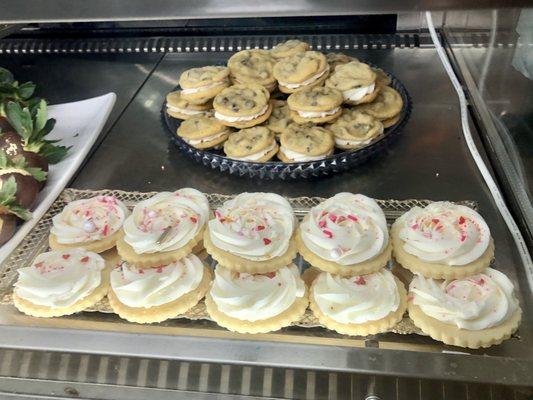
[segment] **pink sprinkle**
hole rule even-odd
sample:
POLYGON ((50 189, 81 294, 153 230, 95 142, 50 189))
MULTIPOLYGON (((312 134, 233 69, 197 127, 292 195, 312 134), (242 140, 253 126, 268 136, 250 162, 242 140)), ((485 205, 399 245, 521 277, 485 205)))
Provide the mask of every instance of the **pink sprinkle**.
POLYGON ((44 265, 44 263, 42 262, 38 262, 40 263, 35 264, 35 267, 38 269, 42 268, 44 265))
POLYGON ((88 262, 89 258, 90 257, 86 256, 84 257, 80 260, 82 263, 84 263, 88 262))
POLYGON ((333 237, 333 233, 329 230, 325 229, 321 231, 327 236, 327 237, 331 239, 333 237))
POLYGON ((329 215, 329 219, 333 222, 335 223, 337 219, 337 216, 335 214, 331 213, 329 215))
POLYGON ((193 223, 197 223, 197 218, 193 216, 191 216, 190 219, 193 223))
POLYGON ((325 220, 321 220, 320 222, 319 220, 318 226, 321 228, 325 228, 327 226, 327 222, 325 220))
POLYGON ((263 241, 265 245, 269 245, 271 242, 271 240, 267 238, 263 238, 263 241))
POLYGON ((265 274, 269 279, 273 279, 276 275, 276 272, 269 272, 265 274))
POLYGON ((358 220, 357 216, 351 214, 347 216, 349 217, 348 218, 353 221, 356 222, 358 222, 358 220))
POLYGON ((164 267, 160 266, 156 268, 156 272, 158 273, 162 273, 163 272, 163 268, 164 267))
POLYGON ((144 270, 142 269, 138 269, 138 273, 140 274, 144 274, 144 270))
POLYGON ((265 229, 265 226, 261 225, 258 225, 256 228, 257 231, 261 231, 265 229))
POLYGON ((419 228, 419 224, 416 223, 414 224, 410 227, 414 230, 418 229, 419 228))
POLYGON ((432 219, 432 222, 436 224, 437 224, 441 221, 440 220, 435 218, 436 219, 432 219))
POLYGON ((466 220, 465 219, 463 216, 461 216, 458 221, 460 225, 461 224, 464 224, 466 220))
POLYGON ((465 241, 467 237, 466 233, 461 233, 461 236, 460 241, 463 242, 465 241))
POLYGON ((64 260, 68 260, 70 258, 70 254, 63 254, 62 257, 64 260))
POLYGON ((366 285, 366 281, 363 276, 359 276, 353 281, 358 285, 366 285))
POLYGON ((105 225, 104 226, 102 233, 104 236, 107 236, 109 232, 109 227, 107 224, 105 225))
POLYGON ((479 278, 481 279, 474 281, 475 284, 482 286, 485 284, 485 280, 483 278, 479 278))

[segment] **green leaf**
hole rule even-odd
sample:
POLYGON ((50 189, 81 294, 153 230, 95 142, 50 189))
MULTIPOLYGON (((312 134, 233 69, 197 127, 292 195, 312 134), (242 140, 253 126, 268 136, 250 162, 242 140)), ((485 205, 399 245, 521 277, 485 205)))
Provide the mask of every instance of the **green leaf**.
POLYGON ((6 153, 2 150, 0 150, 0 168, 6 168, 8 164, 8 159, 6 153))
POLYGON ((71 147, 59 146, 54 145, 49 141, 45 141, 39 152, 39 154, 43 155, 47 160, 51 164, 55 164, 62 160, 66 155, 68 151, 71 147))
POLYGON ((0 189, 0 205, 8 205, 15 200, 15 196, 17 191, 17 184, 15 178, 12 176, 10 176, 7 181, 4 181, 0 189))
POLYGON ((16 203, 9 205, 8 208, 10 212, 23 220, 27 221, 28 220, 32 218, 32 213, 28 210, 16 203))
POLYGON ((12 126, 22 137, 26 141, 28 141, 32 134, 33 130, 33 124, 31 116, 28 108, 23 108, 17 103, 13 102, 9 102, 6 107, 6 111, 7 117, 9 122, 12 126))
POLYGON ((33 167, 28 167, 24 169, 29 172, 38 182, 42 182, 46 180, 47 178, 47 172, 43 171, 41 168, 33 167))
POLYGON ((12 73, 8 70, 4 68, 0 67, 0 83, 11 83, 14 81, 14 77, 12 73))
POLYGON ((45 126, 47 122, 47 105, 45 101, 41 100, 36 110, 34 129, 36 132, 40 132, 45 126))
POLYGON ((36 86, 36 85, 31 82, 25 82, 19 86, 18 92, 18 96, 23 100, 26 100, 30 98, 34 93, 36 86))

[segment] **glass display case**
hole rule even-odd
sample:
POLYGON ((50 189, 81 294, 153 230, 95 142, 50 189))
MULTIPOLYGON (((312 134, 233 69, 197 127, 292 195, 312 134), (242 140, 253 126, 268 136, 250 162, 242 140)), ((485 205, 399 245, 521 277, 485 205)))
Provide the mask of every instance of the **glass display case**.
MULTIPOLYGON (((519 331, 502 344, 483 349, 468 349, 445 345, 409 328, 365 337, 342 335, 321 327, 292 326, 273 333, 243 336, 226 330, 207 320, 174 319, 158 324, 143 325, 125 322, 111 313, 85 312, 66 317, 45 319, 25 316, 4 300, 0 307, 0 393, 8 398, 40 395, 55 398, 194 398, 409 399, 524 399, 533 397, 533 310, 532 275, 464 139, 459 99, 428 30, 424 10, 431 10, 437 33, 466 94, 468 105, 466 119, 476 146, 501 191, 524 239, 523 253, 532 247, 531 167, 533 72, 533 10, 524 2, 473 1, 469 2, 386 1, 274 2, 253 4, 240 1, 73 2, 33 1, 26 8, 13 1, 3 1, 0 10, 0 65, 13 73, 18 80, 36 82, 38 94, 54 105, 115 93, 117 101, 91 151, 54 206, 104 190, 111 190, 128 201, 141 198, 139 194, 192 187, 210 195, 212 203, 242 192, 273 192, 292 199, 298 217, 306 214, 314 197, 326 198, 340 192, 360 193, 381 200, 389 223, 417 203, 442 200, 463 202, 476 208, 489 225, 496 248, 494 267, 506 274, 514 284, 523 313, 519 331), (409 116, 396 138, 356 167, 324 176, 304 179, 263 179, 234 175, 204 166, 185 156, 169 138, 163 114, 166 94, 176 88, 181 71, 201 65, 224 65, 232 54, 243 49, 271 49, 275 44, 294 38, 307 42, 313 51, 345 53, 391 73, 405 88, 411 107, 409 116)), ((51 226, 49 213, 0 266, 2 297, 11 290, 20 261, 47 247, 45 230, 51 226)))

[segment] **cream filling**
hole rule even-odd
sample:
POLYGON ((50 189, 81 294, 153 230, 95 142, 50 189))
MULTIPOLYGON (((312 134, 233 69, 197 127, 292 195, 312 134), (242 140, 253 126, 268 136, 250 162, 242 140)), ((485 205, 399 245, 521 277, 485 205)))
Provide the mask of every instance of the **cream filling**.
POLYGON ((360 100, 368 94, 372 93, 374 91, 375 87, 375 83, 365 87, 356 88, 344 91, 343 93, 343 97, 347 100, 353 101, 357 101, 360 100))
POLYGON ((205 137, 198 139, 191 139, 185 138, 183 137, 184 141, 189 144, 194 145, 200 144, 214 140, 215 140, 227 134, 229 134, 229 130, 225 130, 210 136, 205 137))
POLYGON ((214 117, 220 120, 221 120, 229 122, 234 122, 249 121, 254 119, 262 115, 267 111, 268 107, 268 105, 266 105, 259 113, 252 115, 249 116, 235 117, 226 116, 216 111, 214 117))
POLYGON ((371 142, 372 141, 372 137, 371 139, 363 140, 364 141, 353 140, 341 139, 335 138, 335 141, 336 145, 347 146, 365 145, 371 142))
POLYGON ((328 111, 314 112, 316 111, 297 111, 300 116, 304 118, 320 118, 328 116, 333 115, 339 111, 341 107, 337 107, 333 109, 328 111))
POLYGON ((288 158, 293 161, 300 162, 311 161, 315 161, 323 159, 328 155, 331 153, 315 156, 311 156, 290 150, 289 150, 283 146, 281 146, 281 150, 285 155, 288 158))
POLYGON ((212 112, 209 110, 195 110, 185 109, 177 107, 172 106, 168 104, 167 105, 167 109, 173 112, 181 113, 187 115, 208 115, 212 112))
POLYGON ((278 81, 279 85, 283 86, 289 89, 296 89, 300 87, 309 85, 316 81, 318 79, 325 74, 329 72, 329 64, 323 71, 316 74, 304 81, 299 83, 291 83, 280 81, 278 81))
POLYGON ((230 157, 233 159, 241 161, 256 161, 260 159, 275 148, 276 144, 275 141, 272 145, 261 151, 244 157, 230 157))
POLYGON ((228 83, 226 79, 223 81, 217 82, 195 88, 182 88, 181 94, 192 94, 208 90, 212 88, 225 85, 228 83))

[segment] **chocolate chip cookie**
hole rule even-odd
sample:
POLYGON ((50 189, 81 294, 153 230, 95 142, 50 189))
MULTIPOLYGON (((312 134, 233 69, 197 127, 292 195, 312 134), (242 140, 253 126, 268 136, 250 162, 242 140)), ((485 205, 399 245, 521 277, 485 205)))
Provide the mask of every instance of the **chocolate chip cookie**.
POLYGON ((360 105, 356 107, 356 110, 369 114, 380 120, 385 128, 387 128, 395 124, 400 119, 403 102, 401 95, 394 89, 388 86, 380 87, 380 92, 376 98, 372 103, 360 105))
POLYGON ((166 97, 166 110, 169 115, 174 118, 185 120, 194 116, 207 116, 212 114, 212 103, 210 102, 203 104, 193 104, 182 98, 181 91, 175 91, 170 93, 166 97))
POLYGON ((273 75, 273 68, 276 62, 268 50, 254 49, 252 50, 244 50, 237 53, 230 57, 228 64, 231 76, 234 82, 240 84, 245 84, 252 83, 261 85, 267 88, 271 93, 276 87, 276 81, 273 75))
POLYGON ((341 105, 343 101, 342 93, 336 89, 327 87, 315 87, 317 86, 296 92, 290 95, 287 101, 291 112, 291 118, 297 123, 305 124, 306 123, 323 123, 335 120, 341 115, 342 111, 341 105))
POLYGON ((298 40, 293 39, 278 44, 270 50, 271 55, 276 59, 280 59, 292 56, 298 53, 306 52, 309 48, 309 44, 298 40))
POLYGON ((181 93, 181 97, 192 104, 204 104, 213 98, 222 90, 230 85, 229 76, 229 70, 227 67, 213 66, 206 66, 204 67, 188 69, 180 75, 179 83, 182 89, 181 93))
POLYGON ((259 162, 265 162, 271 159, 278 151, 278 146, 275 140, 275 136, 270 130, 265 127, 251 127, 253 128, 243 129, 231 134, 224 145, 224 151, 229 158, 242 161, 259 162))
POLYGON ((277 135, 280 135, 287 127, 287 126, 293 122, 290 114, 290 110, 286 101, 280 100, 272 100, 271 102, 273 106, 272 112, 270 116, 264 124, 265 128, 266 127, 277 135))
POLYGON ((307 51, 305 52, 296 54, 278 61, 274 67, 273 72, 275 79, 277 79, 280 91, 287 93, 292 93, 314 86, 321 85, 327 77, 329 68, 325 55, 319 52, 313 51, 307 51))
POLYGON ((349 110, 345 110, 341 116, 332 124, 326 126, 325 128, 332 132, 334 137, 336 147, 343 149, 356 149, 364 146, 383 133, 384 126, 379 120, 368 114, 362 113, 356 110, 353 109, 349 110))
POLYGON ((337 66, 346 64, 353 61, 358 61, 358 59, 354 57, 352 57, 342 53, 335 53, 331 52, 326 55, 326 58, 330 68, 330 73, 333 73, 337 66))
POLYGON ((315 161, 320 160, 332 154, 334 149, 334 141, 330 132, 323 128, 315 125, 309 124, 302 125, 296 124, 291 124, 280 137, 280 149, 277 155, 279 159, 285 162, 298 162, 315 161))
POLYGON ((198 116, 200 117, 193 117, 181 123, 177 131, 178 136, 182 137, 185 142, 198 149, 204 149, 216 147, 225 141, 231 132, 231 129, 220 123, 219 121, 212 117, 198 116))
POLYGON ((338 66, 325 83, 326 87, 334 88, 341 91, 346 103, 355 105, 356 104, 368 103, 374 100, 380 90, 376 82, 376 74, 371 67, 366 64, 357 61, 353 61, 346 64, 338 66))
POLYGON ((242 129, 251 127, 259 124, 267 120, 272 111, 272 106, 269 102, 270 95, 267 89, 263 86, 256 84, 237 84, 223 90, 216 96, 213 102, 213 106, 215 110, 215 118, 219 120, 222 124, 242 129))

